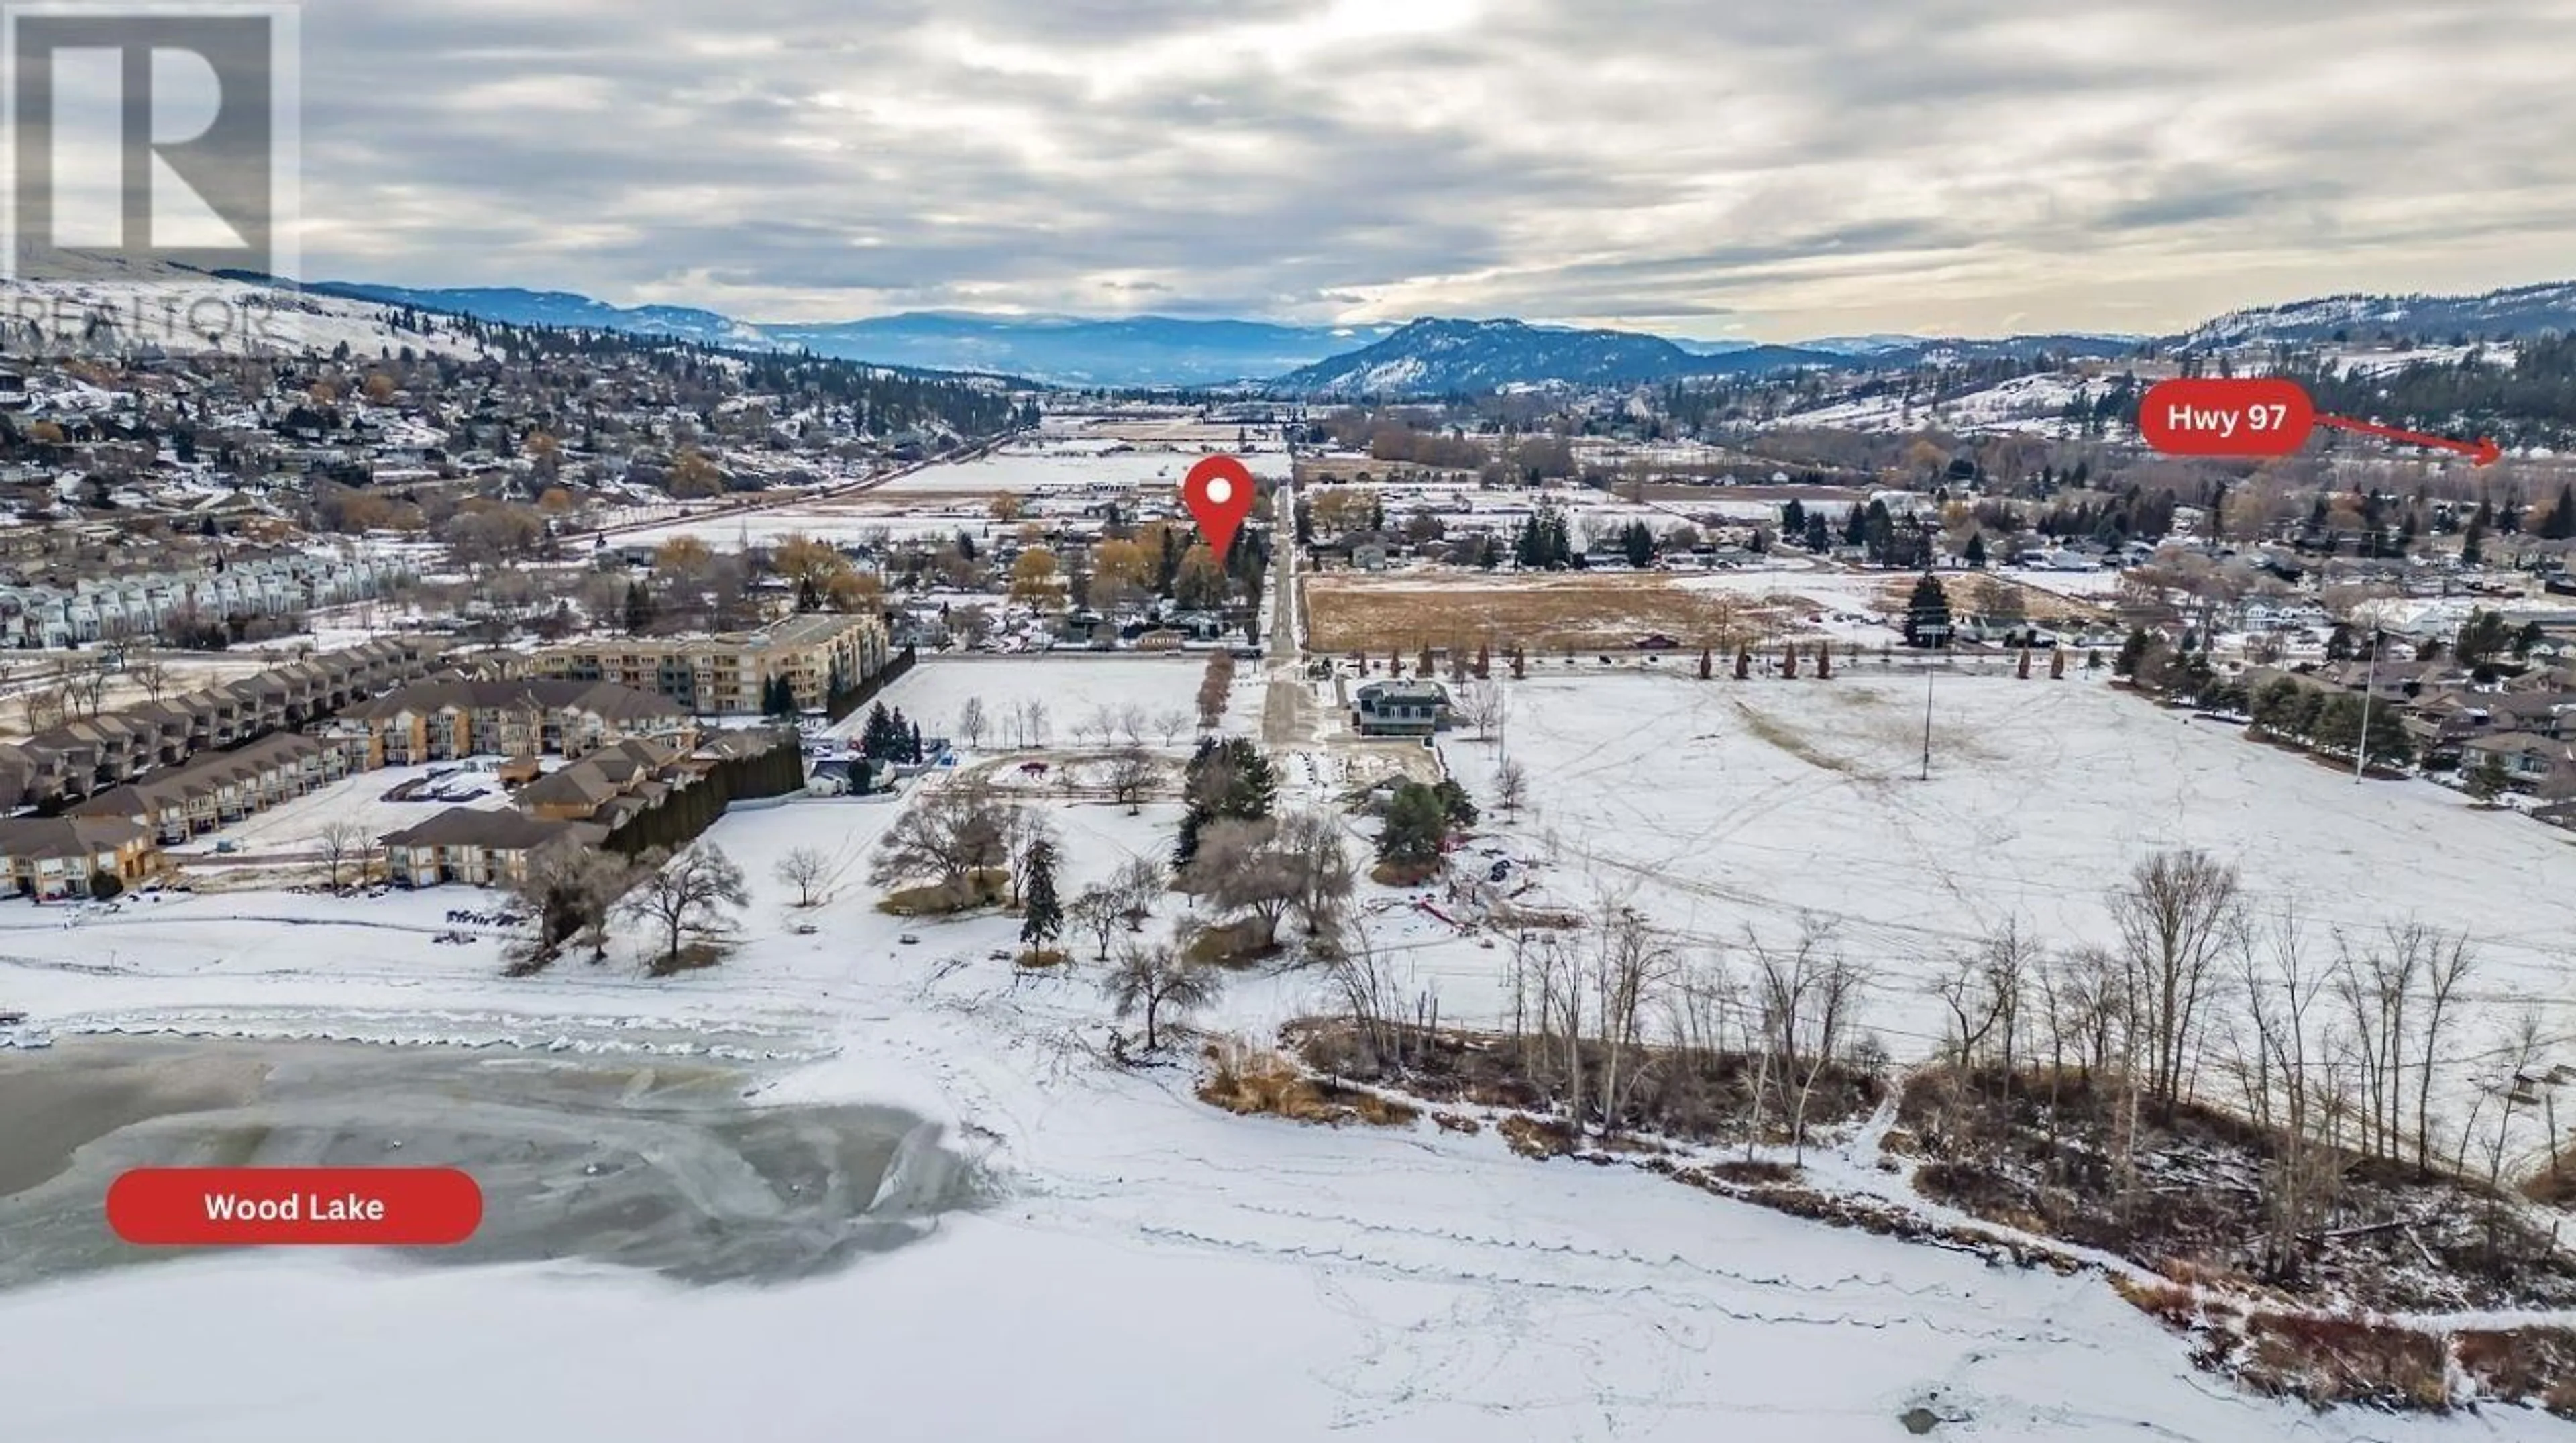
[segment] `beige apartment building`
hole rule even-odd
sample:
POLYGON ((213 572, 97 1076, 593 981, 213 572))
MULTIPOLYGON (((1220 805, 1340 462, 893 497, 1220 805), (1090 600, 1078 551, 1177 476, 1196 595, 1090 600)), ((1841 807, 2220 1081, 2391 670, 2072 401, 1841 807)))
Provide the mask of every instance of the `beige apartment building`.
POLYGON ((791 617, 751 633, 703 637, 657 638, 615 637, 588 638, 547 647, 532 660, 535 673, 549 679, 612 683, 665 696, 696 715, 759 715, 772 677, 785 676, 801 709, 823 710, 834 690, 854 688, 884 668, 890 657, 889 635, 877 617, 811 614, 791 617))

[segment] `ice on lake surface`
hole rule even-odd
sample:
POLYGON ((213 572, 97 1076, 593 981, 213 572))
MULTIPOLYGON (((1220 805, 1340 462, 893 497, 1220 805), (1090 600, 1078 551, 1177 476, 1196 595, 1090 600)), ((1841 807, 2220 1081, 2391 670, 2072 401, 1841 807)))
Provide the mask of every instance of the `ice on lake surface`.
POLYGON ((685 1282, 773 1281, 812 1276, 927 1235, 940 1213, 972 1204, 980 1188, 975 1166, 940 1145, 938 1129, 901 1110, 860 1105, 761 1107, 744 1100, 756 1074, 730 1064, 562 1057, 511 1050, 81 1038, 44 1051, 0 1056, 0 1236, 0 1289, 186 1252, 130 1248, 102 1226, 102 1198, 117 1174, 141 1166, 457 1166, 475 1177, 484 1194, 484 1224, 466 1245, 401 1253, 439 1265, 571 1259, 649 1270, 685 1282))

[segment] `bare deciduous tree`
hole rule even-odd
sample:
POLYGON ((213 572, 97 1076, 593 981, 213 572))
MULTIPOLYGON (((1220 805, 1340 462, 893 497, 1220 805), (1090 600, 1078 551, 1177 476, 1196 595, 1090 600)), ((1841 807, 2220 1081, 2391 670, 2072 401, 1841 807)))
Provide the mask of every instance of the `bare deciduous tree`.
POLYGON ((1160 941, 1149 944, 1131 943, 1122 950, 1119 960, 1102 985, 1119 1020, 1141 1014, 1145 1028, 1144 1047, 1149 1053, 1159 1048, 1161 1023, 1167 1015, 1183 1017, 1214 1002, 1223 989, 1223 975, 1217 968, 1184 960, 1184 943, 1160 941))
POLYGON ((1747 1137, 1757 1136, 1764 1092, 1775 1093, 1789 1121, 1792 1141, 1803 1156, 1805 1116, 1815 1086, 1844 1048, 1864 978, 1831 941, 1830 927, 1808 917, 1793 945, 1772 946, 1748 930, 1747 947, 1754 959, 1753 998, 1764 1045, 1758 1050, 1754 1124, 1747 1137))
POLYGON ((2202 1008, 2221 960, 2244 942, 2244 915, 2239 878, 2235 869, 2198 850, 2160 853, 2137 866, 2127 885, 2111 893, 2111 910, 2121 937, 2125 960, 2142 984, 2140 1020, 2152 1053, 2145 1089, 2169 1118, 2183 1095, 2186 1070, 2193 1060, 2202 1008))
POLYGON ((144 659, 128 664, 126 675, 154 702, 162 701, 173 684, 173 677, 169 668, 158 659, 144 659))
POLYGON ((1128 815, 1138 814, 1143 798, 1160 779, 1160 769, 1152 756, 1140 747, 1128 746, 1115 753, 1110 760, 1107 781, 1113 797, 1128 808, 1128 815))
POLYGON ((1098 957, 1104 961, 1108 958, 1112 942, 1127 922, 1128 907, 1125 900, 1112 885, 1095 885, 1080 892, 1067 907, 1067 918, 1077 932, 1088 934, 1096 941, 1098 957))
POLYGON ((1507 817, 1514 817, 1527 800, 1528 780, 1526 768, 1519 761, 1507 759, 1499 765, 1496 775, 1496 802, 1507 817))
POLYGON ((1616 1136, 1632 1089, 1643 1071, 1630 1066, 1632 1055, 1642 1055, 1640 1015, 1652 991, 1661 987, 1674 965, 1673 953, 1653 936, 1642 915, 1622 902, 1605 902, 1595 933, 1590 966, 1596 1022, 1602 1044, 1597 1103, 1602 1136, 1616 1136))
POLYGON ((958 888, 974 880, 988 897, 989 885, 980 885, 985 875, 1009 860, 1007 811, 985 788, 953 783, 912 804, 887 832, 871 870, 871 881, 880 887, 927 876, 943 887, 958 888))
POLYGON ((1472 727, 1478 740, 1490 740, 1504 723, 1507 707, 1506 693, 1498 683, 1489 679, 1463 682, 1455 688, 1451 702, 1453 718, 1472 727))
POLYGON ((1182 889, 1201 898, 1220 915, 1248 914, 1259 927, 1253 944, 1260 949, 1274 945, 1279 924, 1304 891, 1302 859, 1279 844, 1279 824, 1274 820, 1247 821, 1227 819, 1211 823, 1201 831, 1198 850, 1181 876, 1182 889))
POLYGON ((817 848, 802 847, 791 850, 781 857, 773 874, 781 884, 794 887, 798 894, 797 906, 802 909, 816 905, 818 891, 830 880, 834 869, 830 857, 817 848))
POLYGON ((1166 748, 1173 746, 1191 725, 1191 717, 1187 712, 1175 709, 1155 713, 1151 724, 1166 748))
POLYGON ((990 725, 983 700, 979 697, 970 697, 961 705, 956 722, 956 730, 966 741, 970 749, 980 750, 984 736, 990 725))
POLYGON ((653 923, 662 932, 661 962, 678 962, 687 943, 721 948, 727 936, 725 910, 748 905, 749 897, 742 871, 720 848, 711 843, 699 843, 672 857, 656 849, 639 860, 647 870, 634 891, 621 906, 629 918, 653 923))
POLYGON ((330 887, 335 891, 340 890, 343 865, 353 860, 358 864, 359 880, 364 881, 375 841, 366 827, 354 818, 341 817, 328 820, 316 835, 316 841, 326 863, 330 887))
POLYGON ((1108 884, 1120 900, 1131 932, 1140 932, 1169 886, 1169 878, 1163 865, 1153 857, 1139 856, 1131 858, 1120 867, 1108 884))

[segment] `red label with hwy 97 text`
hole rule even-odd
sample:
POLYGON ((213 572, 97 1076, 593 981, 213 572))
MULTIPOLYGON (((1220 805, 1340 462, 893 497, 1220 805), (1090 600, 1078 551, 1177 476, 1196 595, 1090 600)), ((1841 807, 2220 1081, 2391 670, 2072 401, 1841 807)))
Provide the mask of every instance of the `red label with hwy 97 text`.
POLYGON ((121 1240, 141 1246, 438 1246, 462 1243, 478 1229, 484 1205, 479 1187, 470 1175, 452 1168, 147 1168, 124 1173, 110 1186, 105 1202, 108 1223, 121 1240))
POLYGON ((2165 381, 2152 387, 2141 401, 2138 424, 2143 439, 2157 451, 2175 455, 2257 457, 2287 455, 2301 449, 2317 424, 2314 402, 2296 381, 2268 378, 2190 378, 2165 381))

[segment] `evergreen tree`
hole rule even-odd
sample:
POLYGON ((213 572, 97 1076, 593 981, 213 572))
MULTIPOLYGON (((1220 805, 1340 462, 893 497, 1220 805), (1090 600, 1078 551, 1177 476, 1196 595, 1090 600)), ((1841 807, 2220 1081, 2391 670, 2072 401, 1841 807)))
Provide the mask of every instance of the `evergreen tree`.
POLYGON ((908 760, 915 765, 925 761, 923 737, 918 722, 913 722, 908 729, 908 760))
POLYGON ((1798 499, 1792 498, 1783 506, 1781 530, 1783 535, 1802 535, 1807 529, 1806 509, 1798 499))
POLYGON ((2507 790, 2510 784, 2510 776, 2500 756, 2491 752, 2484 754, 2477 765, 2469 770, 2463 782, 2469 795, 2479 802, 2491 804, 2507 790))
POLYGON ((1061 934, 1065 917, 1056 886, 1057 856, 1052 842, 1040 840, 1031 845, 1026 855, 1023 885, 1024 920, 1020 935, 1021 941, 1033 949, 1044 949, 1061 934))
POLYGON ((640 635, 648 630, 654 618, 655 608, 650 592, 641 581, 630 581, 624 603, 624 625, 627 633, 640 635))
POLYGON ((1449 829, 1449 812, 1434 789, 1410 780, 1399 783, 1389 804, 1377 846, 1379 861, 1401 868, 1426 868, 1437 864, 1449 829))
POLYGON ((1938 578, 1926 571, 1918 580, 1909 598, 1904 634, 1907 645, 1915 647, 1943 647, 1948 644, 1951 621, 1951 612, 1946 592, 1938 578))
POLYGON ((2542 538, 2548 540, 2563 540, 2576 539, 2576 483, 2563 484, 2558 496, 2539 532, 2542 538))
POLYGON ((1217 820, 1257 821, 1271 815, 1278 783, 1272 764, 1249 738, 1203 738, 1185 770, 1184 787, 1186 806, 1175 854, 1176 865, 1185 866, 1195 858, 1199 835, 1206 825, 1217 820))
POLYGON ((1972 568, 1982 569, 1987 565, 1988 551, 1981 532, 1972 533, 1967 543, 1963 554, 1967 565, 1972 568))
POLYGON ((1631 521, 1621 532, 1621 544, 1625 558, 1631 567, 1645 569, 1651 565, 1655 557, 1655 541, 1651 529, 1642 521, 1631 521))
POLYGON ((2135 678, 2150 652, 2154 640, 2143 627, 2133 628, 2124 642, 2112 665, 2113 675, 2135 678))

